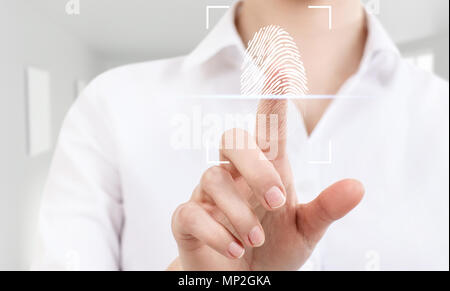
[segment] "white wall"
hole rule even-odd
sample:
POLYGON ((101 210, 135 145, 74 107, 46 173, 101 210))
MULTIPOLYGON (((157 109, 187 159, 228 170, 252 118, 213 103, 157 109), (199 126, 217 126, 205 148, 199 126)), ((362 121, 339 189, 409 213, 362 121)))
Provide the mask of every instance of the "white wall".
POLYGON ((0 191, 0 269, 23 269, 27 268, 37 218, 38 204, 45 180, 51 157, 51 152, 32 158, 27 157, 25 75, 26 65, 33 65, 49 71, 51 75, 52 125, 53 137, 55 141, 63 119, 74 98, 75 79, 79 78, 88 80, 98 73, 95 63, 96 58, 73 37, 30 9, 29 5, 22 0, 0 0, 0 191))
POLYGON ((447 80, 449 79, 449 11, 449 0, 379 0, 380 2, 378 17, 383 25, 404 55, 410 55, 419 54, 425 52, 433 52, 435 59, 435 68, 434 72, 441 77, 447 80))
MULTIPOLYGON (((444 32, 448 32, 449 18, 448 14, 449 4, 449 0, 380 0, 380 5, 379 18, 396 43, 405 43, 429 37, 433 35, 439 35, 444 32)), ((362 0, 366 2, 371 0, 362 0)))
POLYGON ((425 53, 432 53, 434 57, 434 73, 446 80, 449 80, 449 37, 448 33, 443 33, 434 35, 417 40, 405 42, 398 45, 400 50, 404 56, 412 56, 419 55, 425 53))

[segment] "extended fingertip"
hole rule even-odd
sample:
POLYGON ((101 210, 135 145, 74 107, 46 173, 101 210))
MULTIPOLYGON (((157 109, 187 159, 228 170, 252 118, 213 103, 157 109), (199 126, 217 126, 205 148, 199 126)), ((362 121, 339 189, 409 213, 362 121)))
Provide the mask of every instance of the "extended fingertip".
POLYGON ((274 186, 268 190, 264 196, 265 200, 270 207, 272 209, 276 209, 281 207, 285 204, 286 200, 286 198, 282 191, 281 191, 279 187, 275 186, 274 186))
POLYGON ((231 257, 235 259, 241 259, 245 252, 245 250, 242 246, 237 243, 233 241, 233 242, 230 243, 228 248, 228 252, 231 257))
POLYGON ((348 195, 352 196, 352 200, 354 201, 355 205, 359 203, 363 197, 365 192, 365 189, 363 184, 359 181, 355 179, 345 179, 341 181, 340 181, 342 189, 342 191, 348 195))

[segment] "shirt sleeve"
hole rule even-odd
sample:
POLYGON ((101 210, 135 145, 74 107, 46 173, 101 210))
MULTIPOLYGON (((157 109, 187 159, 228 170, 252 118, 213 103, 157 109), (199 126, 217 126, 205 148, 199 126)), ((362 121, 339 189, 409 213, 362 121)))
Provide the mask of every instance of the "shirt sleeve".
POLYGON ((108 111, 108 101, 97 95, 95 80, 82 94, 70 110, 64 122, 55 151, 43 197, 40 213, 39 230, 40 248, 31 268, 41 270, 120 270, 120 239, 123 220, 122 202, 117 161, 117 151, 114 136, 114 131, 108 111))

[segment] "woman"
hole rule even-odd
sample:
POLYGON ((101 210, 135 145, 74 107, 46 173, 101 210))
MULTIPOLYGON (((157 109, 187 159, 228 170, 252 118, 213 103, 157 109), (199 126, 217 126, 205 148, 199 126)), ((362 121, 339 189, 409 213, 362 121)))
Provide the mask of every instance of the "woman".
POLYGON ((40 268, 115 269, 161 269, 170 264, 169 269, 289 270, 307 266, 314 269, 448 269, 448 83, 408 65, 375 18, 365 12, 359 0, 334 1, 278 0, 245 0, 235 4, 205 40, 189 56, 123 67, 103 74, 88 87, 68 114, 59 141, 44 197, 41 221, 44 255, 35 266, 40 268), (209 98, 224 95, 239 95, 241 71, 246 45, 261 28, 271 25, 280 26, 293 38, 301 55, 308 82, 309 98, 295 98, 288 106, 285 100, 261 100, 257 113, 276 116, 280 135, 270 142, 277 147, 277 156, 270 160, 259 136, 239 129, 226 130, 232 136, 240 133, 253 148, 223 147, 220 151, 221 165, 211 167, 205 158, 210 152, 199 143, 197 125, 202 129, 209 119, 200 113, 238 112, 243 106, 228 98, 209 98), (189 137, 174 146, 173 124, 178 132, 189 137), (332 26, 328 21, 328 9, 315 9, 308 6, 328 5, 332 7, 332 26), (204 95, 199 102, 172 96, 204 95), (346 217, 324 233, 331 223, 348 214, 346 217), (177 244, 171 240, 171 229, 177 244))

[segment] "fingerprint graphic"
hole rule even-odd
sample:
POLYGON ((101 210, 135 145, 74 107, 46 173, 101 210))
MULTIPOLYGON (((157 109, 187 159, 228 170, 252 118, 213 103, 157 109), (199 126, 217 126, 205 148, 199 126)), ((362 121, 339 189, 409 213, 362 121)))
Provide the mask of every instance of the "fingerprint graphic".
POLYGON ((306 95, 308 91, 305 71, 300 53, 292 37, 285 30, 278 26, 271 25, 262 28, 257 32, 249 43, 245 54, 241 77, 241 94, 246 96, 267 95, 282 95, 301 96, 306 95))

